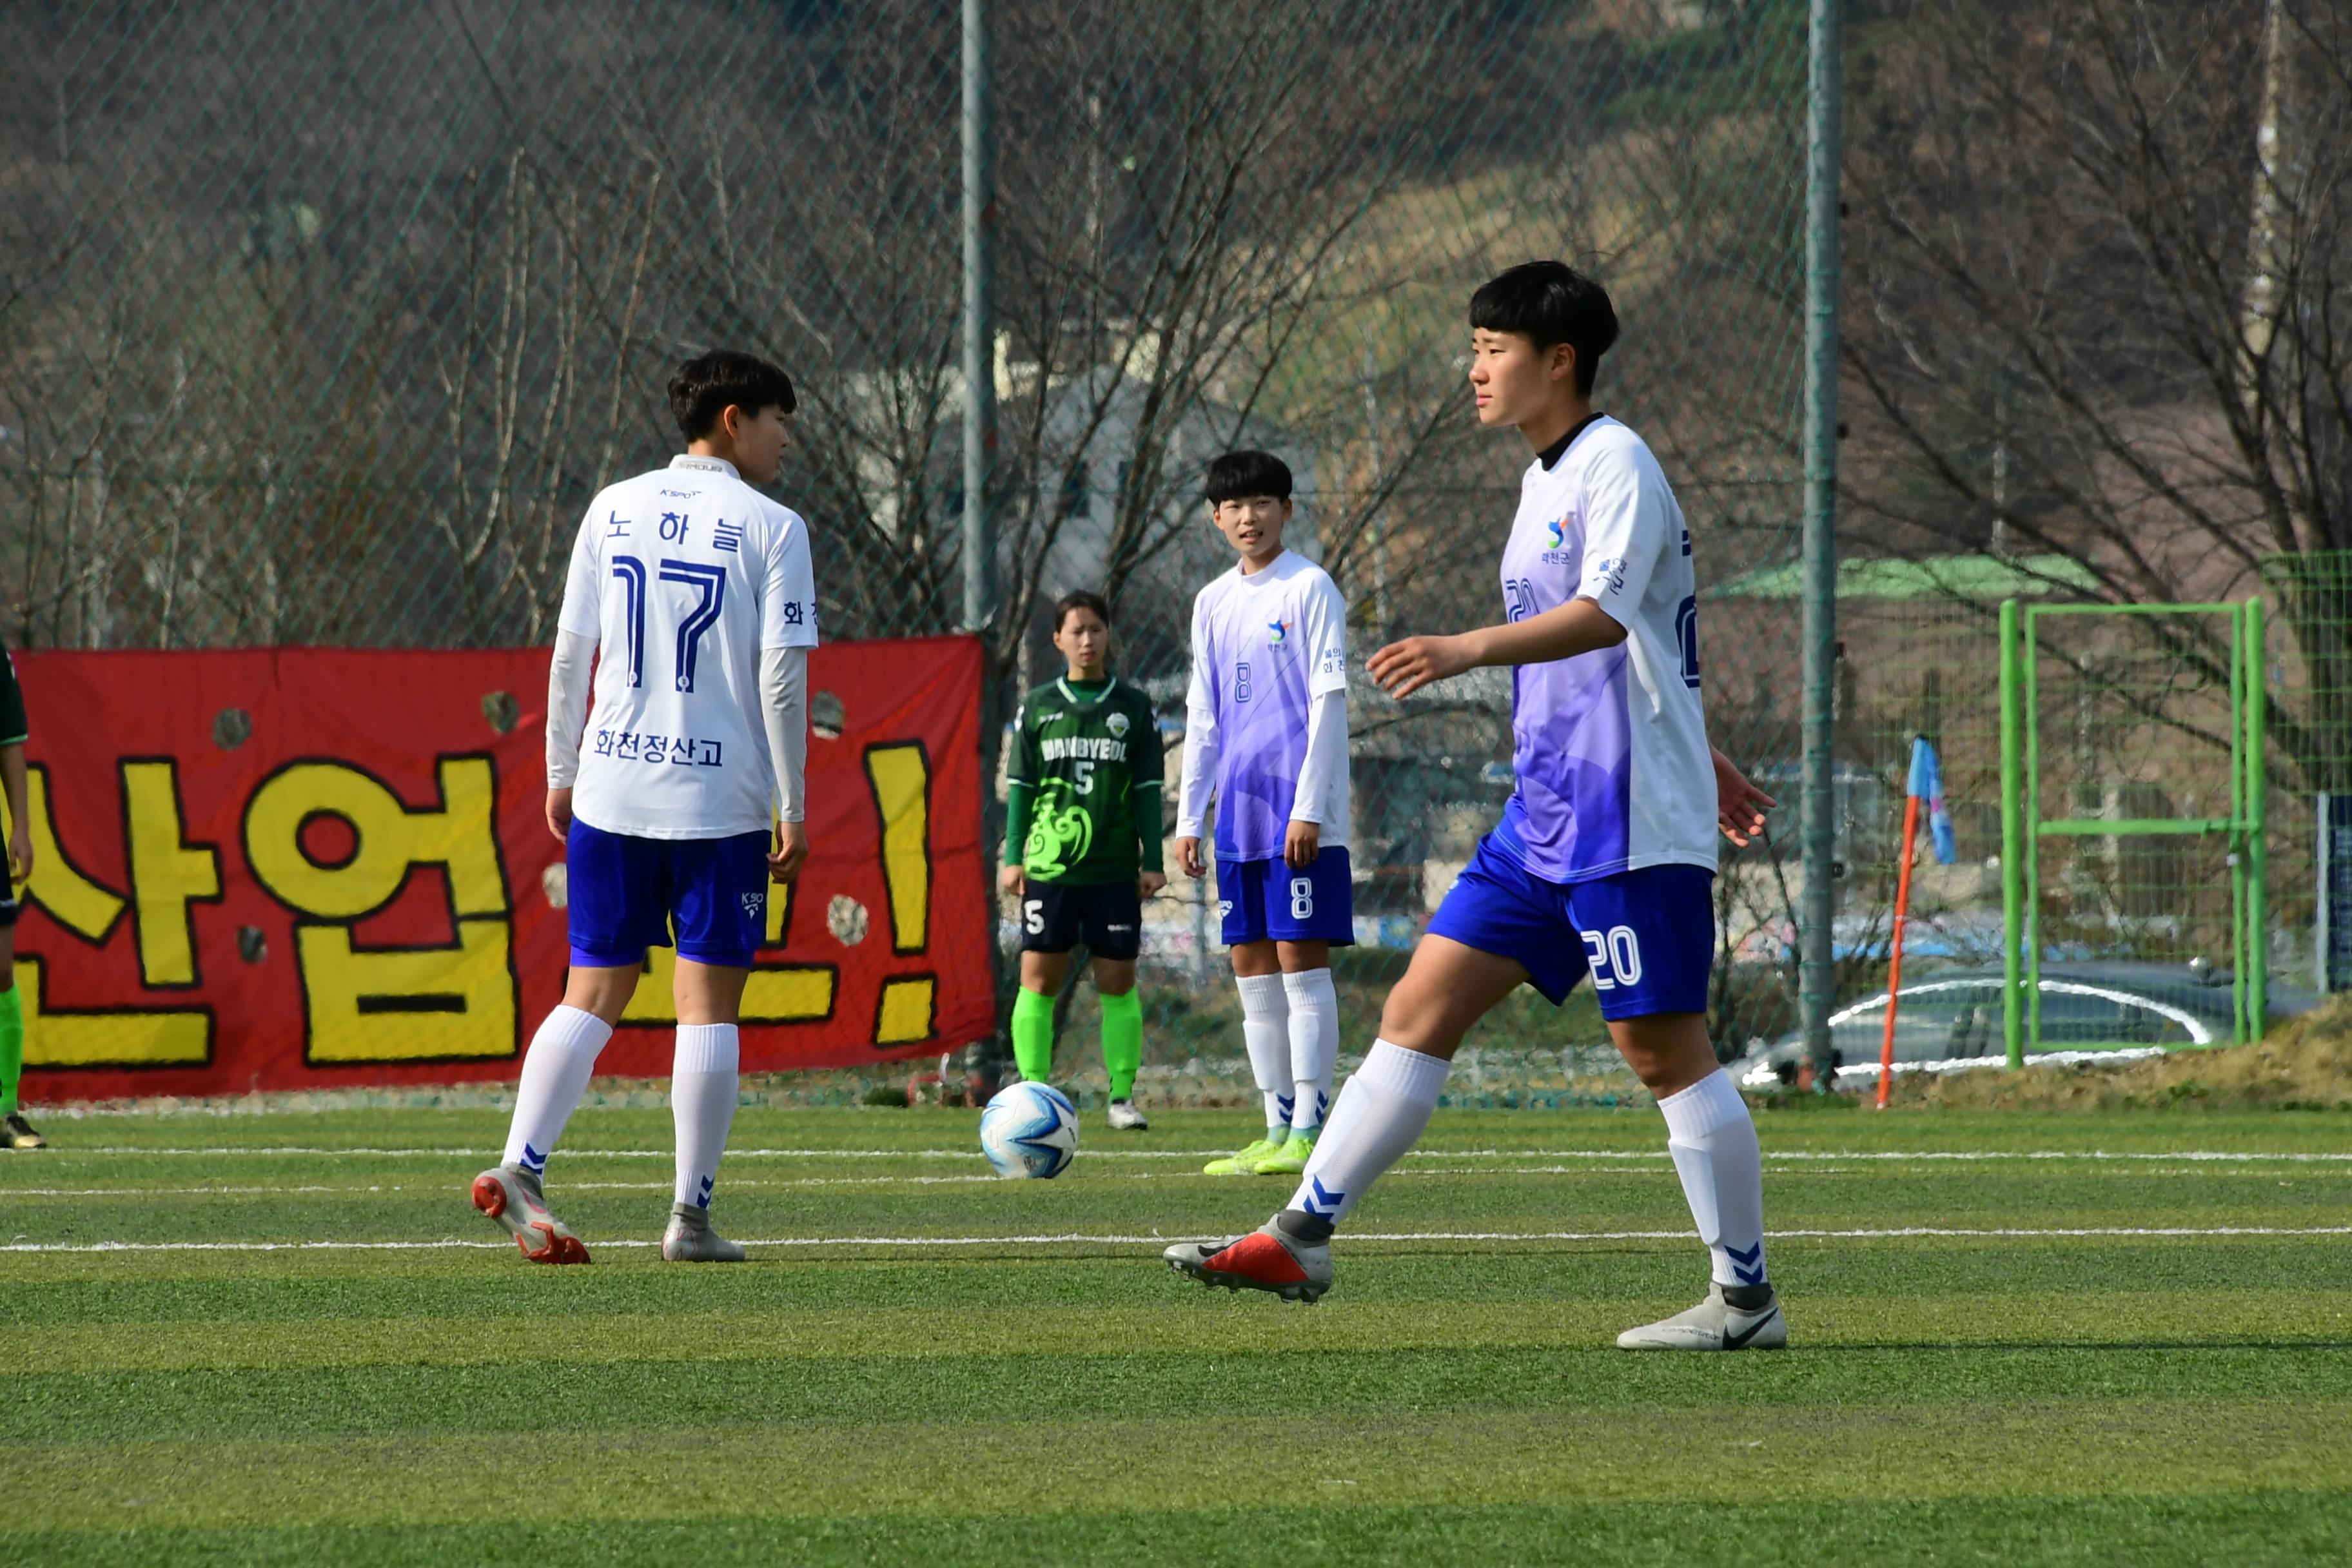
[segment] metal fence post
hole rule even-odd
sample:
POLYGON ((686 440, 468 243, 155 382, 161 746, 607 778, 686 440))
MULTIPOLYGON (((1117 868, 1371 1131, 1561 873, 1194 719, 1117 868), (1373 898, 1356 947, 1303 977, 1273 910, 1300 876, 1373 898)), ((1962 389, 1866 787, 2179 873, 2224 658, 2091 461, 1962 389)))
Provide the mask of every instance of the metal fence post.
POLYGON ((2245 762, 2247 871, 2247 1011, 2251 1040, 2263 1039, 2267 1005, 2267 973, 2269 962, 2266 811, 2266 691, 2264 608, 2259 595, 2245 603, 2247 662, 2245 730, 2245 762))
POLYGON ((1839 0, 1811 0, 1806 246, 1806 319, 1804 416, 1802 820, 1803 905, 1801 935, 1801 1006, 1807 1050, 1823 1089, 1832 1079, 1829 1018, 1835 1003, 1832 872, 1835 852, 1834 729, 1836 545, 1835 528, 1842 64, 1839 0))
POLYGON ((2000 605, 1999 678, 2000 806, 2000 868, 2003 911, 2003 1035, 2006 1063, 2012 1069, 2022 1066, 2024 1033, 2022 949, 2027 925, 2025 900, 2025 859, 2030 852, 2023 818, 2020 605, 2013 597, 2000 605))
POLYGON ((990 513, 992 472, 998 441, 992 298, 995 225, 994 125, 986 0, 961 0, 961 217, 963 258, 962 366, 964 387, 962 459, 963 622, 967 629, 986 634, 994 610, 994 542, 990 513))

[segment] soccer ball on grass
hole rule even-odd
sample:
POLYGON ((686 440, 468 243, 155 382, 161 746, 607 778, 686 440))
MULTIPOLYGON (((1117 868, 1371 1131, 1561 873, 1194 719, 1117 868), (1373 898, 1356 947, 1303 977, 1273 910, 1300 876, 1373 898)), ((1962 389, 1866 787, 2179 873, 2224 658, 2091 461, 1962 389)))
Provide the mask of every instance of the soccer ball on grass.
POLYGON ((1000 1176, 1052 1179, 1067 1167, 1077 1150, 1078 1130, 1075 1108, 1061 1092, 1046 1085, 1024 1081, 1004 1088, 986 1105, 981 1120, 980 1139, 982 1152, 1000 1176))

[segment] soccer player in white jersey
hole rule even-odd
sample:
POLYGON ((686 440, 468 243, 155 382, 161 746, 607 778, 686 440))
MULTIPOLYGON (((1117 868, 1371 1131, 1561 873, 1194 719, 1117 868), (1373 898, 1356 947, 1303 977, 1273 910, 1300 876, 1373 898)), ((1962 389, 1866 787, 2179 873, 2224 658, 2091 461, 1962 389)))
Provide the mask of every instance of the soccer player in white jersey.
POLYGON ((1514 267, 1480 289, 1472 300, 1472 384, 1481 424, 1518 428, 1535 451, 1501 566, 1505 623, 1454 636, 1411 637, 1376 651, 1368 669, 1396 698, 1477 666, 1514 666, 1515 795, 1437 912, 1384 1008, 1380 1037, 1344 1089, 1290 1205, 1259 1231, 1229 1245, 1184 1244, 1165 1255, 1179 1270, 1206 1281, 1314 1300, 1332 1283, 1328 1239, 1372 1184, 1423 1133, 1465 1030, 1523 982, 1559 1005, 1578 981, 1590 978, 1614 1043, 1662 1106, 1671 1155, 1712 1267, 1708 1298, 1695 1309, 1620 1336, 1624 1349, 1729 1350, 1783 1346, 1787 1329, 1766 1270, 1759 1144, 1747 1106, 1716 1060, 1704 1019, 1715 929, 1710 892, 1717 826, 1742 840, 1767 803, 1707 744, 1701 709, 1691 536, 1657 461, 1636 434, 1591 405, 1594 369, 1618 331, 1612 306, 1598 283, 1555 261, 1514 267))
POLYGON ((796 394, 782 370, 748 353, 716 350, 681 366, 667 390, 688 450, 666 467, 604 489, 589 506, 572 553, 550 673, 547 823, 567 847, 570 969, 564 998, 540 1026, 524 1062, 504 1160, 475 1180, 474 1205, 510 1233, 532 1262, 587 1262, 585 1247, 548 1210, 542 1189, 545 1163, 636 985, 650 947, 676 944, 675 1194, 661 1253, 669 1261, 740 1261, 744 1249, 713 1232, 708 1211, 738 1095, 739 1004, 764 929, 769 881, 793 882, 808 851, 803 823, 807 650, 817 643, 816 607, 806 522, 754 489, 776 479, 796 394))
POLYGON ((1346 700, 1345 603, 1328 573, 1284 547, 1283 533, 1293 514, 1291 471, 1277 457, 1245 449, 1221 455, 1209 465, 1204 489, 1213 522, 1241 557, 1236 565, 1196 595, 1176 847, 1183 870, 1196 879, 1206 871, 1201 842, 1213 798, 1216 889, 1244 1012, 1244 1043, 1266 1110, 1265 1136, 1205 1168, 1208 1174, 1294 1174, 1306 1170, 1327 1109, 1339 1037, 1328 950, 1353 943, 1346 700))

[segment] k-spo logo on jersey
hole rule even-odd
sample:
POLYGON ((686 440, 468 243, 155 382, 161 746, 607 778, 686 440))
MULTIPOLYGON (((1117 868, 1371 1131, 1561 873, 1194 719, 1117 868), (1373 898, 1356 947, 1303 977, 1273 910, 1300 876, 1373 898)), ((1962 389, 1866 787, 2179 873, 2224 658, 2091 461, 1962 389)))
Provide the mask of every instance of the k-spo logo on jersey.
MULTIPOLYGON (((77 1098, 511 1076, 530 1027, 561 995, 567 951, 563 852, 543 823, 545 651, 463 653, 256 651, 169 654, 32 654, 19 662, 32 719, 27 810, 37 861, 16 951, 29 1021, 26 1063, 44 1095, 77 1098)), ((838 734, 811 743, 808 792, 811 857, 800 884, 764 900, 767 937, 745 995, 743 1059, 749 1070, 844 1063, 961 1043, 988 1032, 993 1005, 978 834, 977 647, 961 638, 817 650, 811 681, 845 712, 838 734)), ((669 1044, 670 1017, 668 950, 657 950, 600 1071, 666 1072, 669 1044)))

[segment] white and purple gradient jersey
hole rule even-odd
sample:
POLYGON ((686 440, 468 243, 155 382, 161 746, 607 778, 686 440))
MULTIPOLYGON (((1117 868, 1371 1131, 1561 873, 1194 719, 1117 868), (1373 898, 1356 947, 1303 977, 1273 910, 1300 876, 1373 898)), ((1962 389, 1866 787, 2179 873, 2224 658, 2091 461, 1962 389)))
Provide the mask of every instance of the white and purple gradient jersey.
POLYGON ((752 489, 723 459, 681 455, 670 466, 612 485, 592 501, 576 538, 558 623, 562 630, 597 640, 599 653, 573 799, 578 819, 606 832, 656 839, 715 838, 769 828, 775 784, 761 706, 759 677, 763 649, 817 645, 816 606, 807 526, 800 516, 752 489))
MULTIPOLYGON (((1339 766, 1322 792, 1325 797, 1300 809, 1295 794, 1307 758, 1309 710, 1316 697, 1346 690, 1346 605, 1335 583, 1321 568, 1287 550, 1258 573, 1244 576, 1238 566, 1212 581, 1195 596, 1188 710, 1208 717, 1214 749, 1215 856, 1227 861, 1279 858, 1294 815, 1320 822, 1320 846, 1341 849, 1349 843, 1349 806, 1347 769, 1339 766)), ((1198 752, 1188 746, 1183 817, 1204 803, 1192 763, 1198 752)))
POLYGON ((1700 693, 1694 565, 1688 528, 1658 462, 1641 437, 1612 418, 1598 416, 1578 431, 1548 468, 1540 457, 1528 467, 1501 573, 1507 619, 1516 622, 1587 596, 1628 631, 1616 647, 1514 669, 1514 791, 1496 837, 1537 877, 1563 884, 1664 863, 1716 868, 1716 787, 1700 693))

